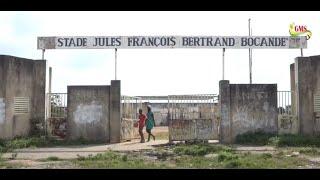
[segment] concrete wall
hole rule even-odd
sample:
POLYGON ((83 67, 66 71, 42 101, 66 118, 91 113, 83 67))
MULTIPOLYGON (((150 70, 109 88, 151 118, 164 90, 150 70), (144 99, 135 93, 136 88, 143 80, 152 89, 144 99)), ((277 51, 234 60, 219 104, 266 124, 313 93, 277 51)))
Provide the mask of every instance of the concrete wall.
POLYGON ((109 129, 109 125, 110 121, 109 116, 109 100, 110 86, 68 86, 68 98, 67 133, 68 139, 77 139, 82 138, 88 140, 110 142, 109 129))
POLYGON ((91 141, 95 141, 111 143, 116 143, 120 142, 121 138, 120 102, 121 104, 120 97, 121 97, 120 90, 120 81, 111 81, 111 86, 68 86, 68 99, 67 130, 67 139, 77 139, 82 138, 91 141))
POLYGON ((169 122, 169 140, 172 141, 178 141, 199 140, 214 140, 218 139, 218 134, 216 121, 215 121, 213 117, 212 119, 204 119, 188 120, 174 119, 169 122))
POLYGON ((237 135, 242 134, 248 132, 263 131, 264 132, 277 133, 278 129, 277 98, 277 84, 229 84, 229 81, 224 80, 219 82, 220 88, 220 114, 221 118, 220 133, 220 141, 223 143, 233 143, 237 135))
POLYGON ((30 134, 30 130, 35 126, 31 125, 34 120, 44 122, 45 116, 45 88, 46 66, 46 61, 42 60, 34 60, 4 55, 0 55, 0 138, 9 139, 18 136, 26 136, 30 134), (29 113, 21 114, 14 114, 14 97, 26 97, 30 99, 29 113))
POLYGON ((296 104, 296 111, 300 124, 300 133, 306 135, 313 135, 320 134, 320 114, 314 112, 314 96, 316 93, 320 93, 320 56, 311 56, 309 57, 299 57, 295 58, 295 76, 296 98, 295 100, 296 104))

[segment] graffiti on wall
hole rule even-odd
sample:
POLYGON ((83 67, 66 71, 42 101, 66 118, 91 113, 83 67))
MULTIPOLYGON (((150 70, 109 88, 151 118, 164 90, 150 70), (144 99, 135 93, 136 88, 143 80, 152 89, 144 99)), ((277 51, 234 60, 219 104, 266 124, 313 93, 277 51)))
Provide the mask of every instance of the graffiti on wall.
POLYGON ((279 134, 297 134, 299 130, 298 124, 298 120, 296 116, 291 115, 281 114, 282 115, 278 115, 278 120, 279 134))
POLYGON ((66 120, 66 118, 49 118, 49 124, 51 132, 52 135, 57 136, 61 138, 65 138, 66 136, 67 130, 66 123, 67 125, 66 120))
POLYGON ((4 123, 5 119, 5 107, 4 98, 0 98, 0 123, 4 123))

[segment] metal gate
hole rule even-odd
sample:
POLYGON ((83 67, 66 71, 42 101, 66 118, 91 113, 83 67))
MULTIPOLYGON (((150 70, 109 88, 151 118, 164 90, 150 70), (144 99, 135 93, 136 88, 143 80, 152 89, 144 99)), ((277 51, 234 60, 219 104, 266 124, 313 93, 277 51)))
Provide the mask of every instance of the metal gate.
POLYGON ((46 134, 51 137, 60 138, 65 138, 67 129, 66 125, 67 111, 67 93, 47 93, 46 100, 47 101, 46 106, 46 134))
POLYGON ((219 129, 218 100, 218 95, 214 94, 199 94, 195 95, 172 95, 168 96, 168 107, 170 115, 169 126, 169 142, 176 141, 202 140, 213 140, 218 139, 219 133, 219 129))
POLYGON ((121 141, 130 140, 138 137, 138 132, 137 128, 134 127, 134 123, 137 122, 138 118, 138 112, 139 108, 142 108, 142 103, 141 98, 132 96, 121 96, 121 141))

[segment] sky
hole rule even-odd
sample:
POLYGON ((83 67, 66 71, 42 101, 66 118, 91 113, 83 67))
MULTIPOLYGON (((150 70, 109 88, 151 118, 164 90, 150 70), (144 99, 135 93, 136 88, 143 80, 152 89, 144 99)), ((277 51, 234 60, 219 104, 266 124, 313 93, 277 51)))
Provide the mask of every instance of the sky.
MULTIPOLYGON (((312 33, 312 37, 308 41, 308 48, 303 51, 304 56, 320 55, 320 12, 292 12, 288 11, 266 12, 245 11, 229 12, 186 12, 163 11, 153 12, 89 12, 70 12, 64 11, 38 12, 5 12, 1 11, 0 16, 0 54, 9 55, 33 59, 42 59, 42 51, 37 49, 37 37, 42 36, 167 36, 175 35, 180 36, 248 36, 248 19, 251 18, 252 36, 289 36, 289 24, 293 22, 297 25, 306 25, 312 33)), ((121 81, 121 94, 133 96, 172 95, 187 94, 219 94, 219 82, 222 78, 222 49, 118 49, 117 58, 117 79, 121 81)), ((102 49, 92 50, 86 49, 78 50, 55 49, 57 50, 46 50, 45 55, 48 64, 52 69, 52 92, 62 93, 67 92, 67 85, 109 85, 111 80, 115 80, 115 54, 113 49, 102 49)), ((300 56, 300 49, 252 49, 252 82, 260 84, 265 83, 276 83, 279 90, 290 90, 290 64, 294 62, 294 58, 300 56)), ((249 83, 249 66, 248 49, 226 49, 225 56, 225 78, 233 84, 240 83, 249 83)))

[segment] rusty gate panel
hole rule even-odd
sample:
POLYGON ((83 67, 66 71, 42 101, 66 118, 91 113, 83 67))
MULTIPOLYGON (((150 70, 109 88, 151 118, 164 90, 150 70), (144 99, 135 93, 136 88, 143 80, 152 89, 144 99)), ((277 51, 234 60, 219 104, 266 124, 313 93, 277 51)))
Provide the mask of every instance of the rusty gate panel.
POLYGON ((217 113, 215 113, 219 111, 216 109, 218 106, 218 96, 213 94, 201 94, 197 95, 176 95, 168 96, 168 100, 169 104, 168 106, 170 115, 169 126, 169 141, 177 141, 200 140, 211 140, 218 139, 219 133, 219 118, 217 113))
POLYGON ((134 139, 139 137, 138 131, 138 127, 134 127, 134 123, 138 121, 138 109, 143 107, 142 106, 141 98, 132 96, 121 96, 121 139, 122 141, 126 141, 134 139))
POLYGON ((47 134, 48 136, 53 138, 64 139, 66 136, 67 127, 66 123, 67 113, 67 93, 47 93, 47 105, 46 109, 47 113, 46 117, 47 123, 46 128, 47 134))

